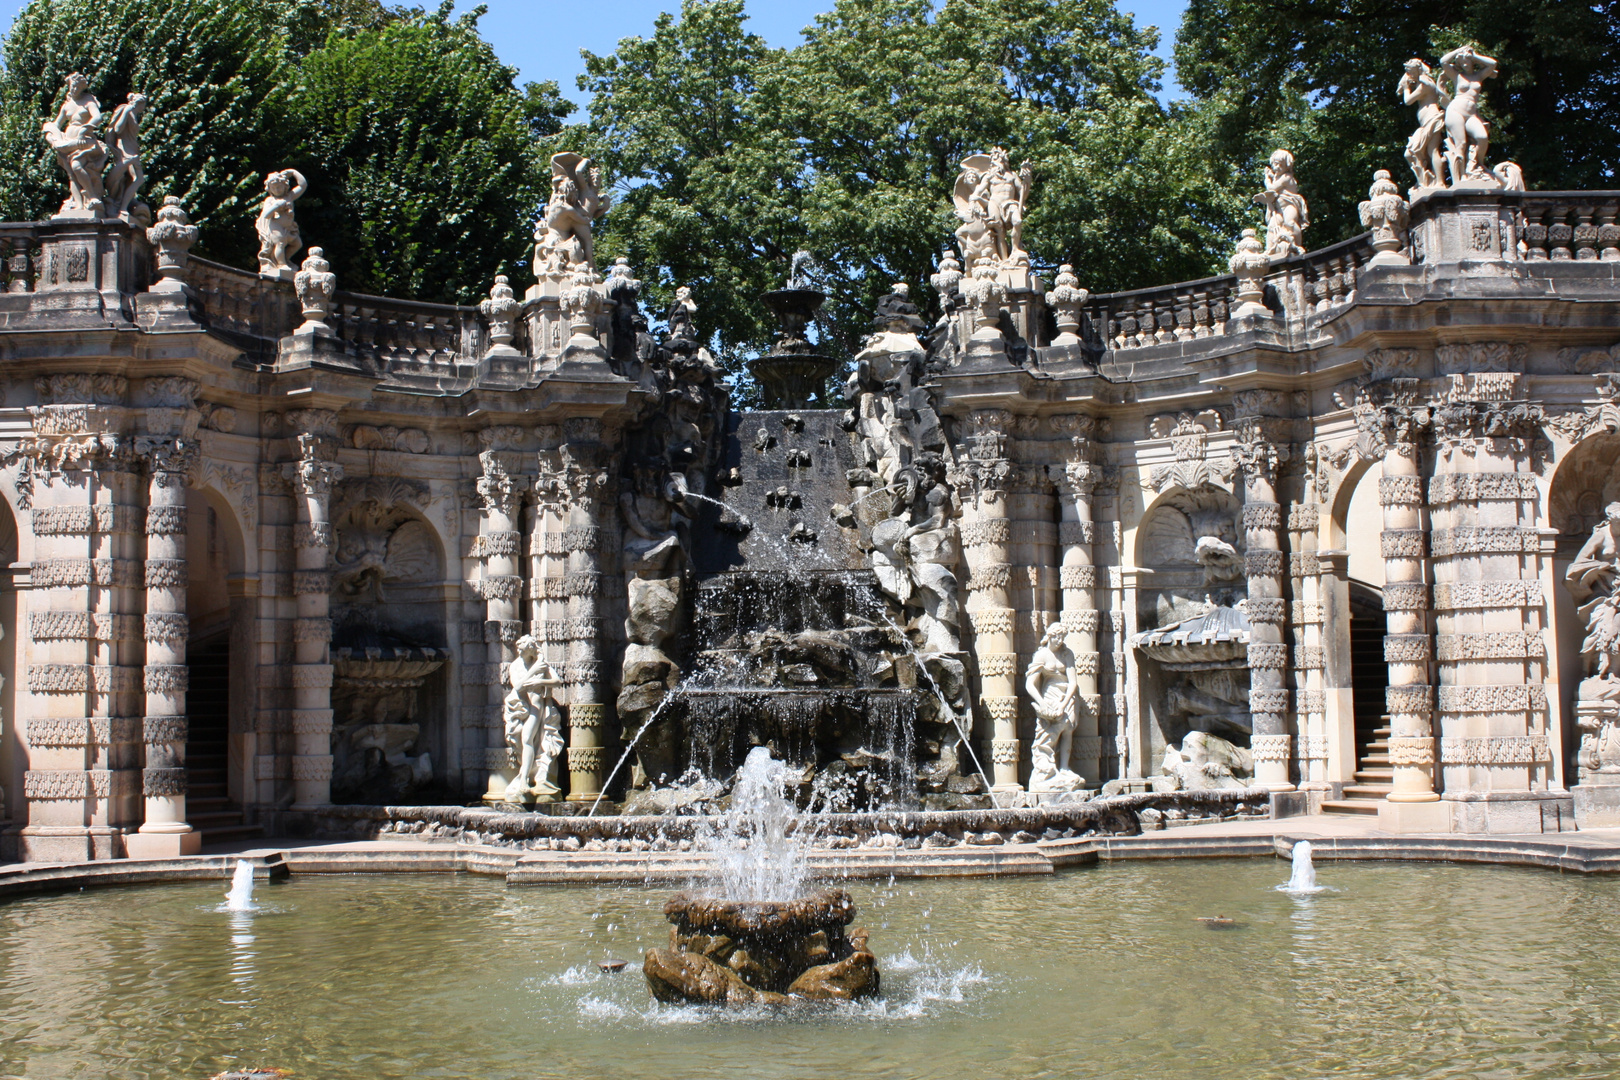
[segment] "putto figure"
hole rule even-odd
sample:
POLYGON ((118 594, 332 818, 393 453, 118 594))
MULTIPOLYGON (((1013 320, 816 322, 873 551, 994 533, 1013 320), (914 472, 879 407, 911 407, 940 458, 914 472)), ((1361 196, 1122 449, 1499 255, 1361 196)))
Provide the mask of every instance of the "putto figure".
POLYGON ((976 263, 993 257, 1004 265, 1028 264, 1028 256, 1022 245, 1022 224, 1028 197, 1032 188, 1032 169, 1027 161, 1016 174, 1012 171, 1007 151, 997 146, 989 155, 977 154, 964 160, 953 194, 954 208, 964 224, 955 231, 961 248, 965 273, 970 273, 976 263))
POLYGON ((587 158, 571 151, 552 156, 552 190, 541 221, 535 230, 534 269, 536 276, 567 274, 580 267, 594 270, 593 223, 610 209, 610 199, 600 191, 600 170, 587 158))
POLYGON ((101 217, 105 211, 104 188, 101 176, 107 160, 107 150, 97 131, 103 117, 99 101, 89 90, 89 80, 84 74, 75 72, 67 77, 64 99, 55 118, 42 124, 42 134, 68 176, 70 191, 59 212, 61 217, 101 217))
POLYGON ((1300 193, 1295 173, 1294 157, 1287 150, 1279 149, 1272 154, 1265 172, 1265 190, 1254 197, 1255 202, 1265 207, 1267 220, 1265 248, 1268 258, 1282 258, 1303 253, 1303 232, 1309 223, 1307 202, 1300 193))
POLYGON ((1446 110, 1452 98, 1435 80, 1428 66, 1420 58, 1408 60, 1397 87, 1406 105, 1418 107, 1418 126, 1409 139, 1404 155, 1414 174, 1416 189, 1413 193, 1445 187, 1445 155, 1446 110))
POLYGON ((516 804, 553 799, 560 790, 548 778, 552 765, 563 749, 559 709, 552 691, 562 681, 551 666, 542 658, 539 640, 526 634, 516 644, 518 655, 507 667, 508 681, 511 688, 504 702, 504 729, 508 746, 520 757, 517 773, 505 790, 505 799, 516 804))
POLYGON ((1444 113, 1447 147, 1446 156, 1453 187, 1467 184, 1494 187, 1501 182, 1487 170, 1485 163, 1490 141, 1489 129, 1480 112, 1479 99, 1484 81, 1498 75, 1496 59, 1475 52, 1471 46, 1463 46, 1444 55, 1439 61, 1442 77, 1454 80, 1454 89, 1444 113))
POLYGON ((291 260, 302 247, 300 232, 294 215, 294 204, 307 190, 307 181, 298 171, 290 169, 269 174, 265 181, 266 197, 261 207, 256 226, 260 242, 259 261, 261 275, 291 280, 297 270, 291 260))

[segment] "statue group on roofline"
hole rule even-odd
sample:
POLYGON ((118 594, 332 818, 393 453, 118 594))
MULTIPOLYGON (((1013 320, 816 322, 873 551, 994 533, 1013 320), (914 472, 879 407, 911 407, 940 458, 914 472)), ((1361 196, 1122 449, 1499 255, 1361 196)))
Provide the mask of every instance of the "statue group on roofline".
POLYGON ((90 91, 88 77, 76 71, 67 77, 63 100, 55 117, 41 124, 42 134, 69 180, 69 193, 57 216, 75 218, 121 218, 143 227, 151 223, 150 207, 135 200, 146 179, 139 139, 139 125, 148 107, 146 96, 131 92, 125 102, 113 111, 104 134, 101 129, 105 115, 97 98, 90 91))
POLYGON ((1522 170, 1510 160, 1490 169, 1486 163, 1491 134, 1480 108, 1480 95, 1485 81, 1498 75, 1497 61, 1465 45, 1441 56, 1436 73, 1419 57, 1407 61, 1397 89, 1406 105, 1418 107, 1418 127, 1409 139, 1404 155, 1416 178, 1411 197, 1449 186, 1468 188, 1524 190, 1522 170))
POLYGON ((978 263, 992 260, 1000 267, 1028 266, 1029 258, 1022 242, 1023 217, 1033 184, 1031 165, 1026 161, 1016 174, 1012 169, 1007 151, 997 146, 988 154, 975 154, 963 160, 953 193, 954 209, 963 223, 956 231, 965 273, 970 274, 978 263))
POLYGON ((609 210, 610 198, 601 191, 600 169, 589 159, 572 152, 563 152, 552 156, 552 191, 534 233, 533 269, 536 277, 566 276, 581 269, 595 271, 593 224, 609 210))

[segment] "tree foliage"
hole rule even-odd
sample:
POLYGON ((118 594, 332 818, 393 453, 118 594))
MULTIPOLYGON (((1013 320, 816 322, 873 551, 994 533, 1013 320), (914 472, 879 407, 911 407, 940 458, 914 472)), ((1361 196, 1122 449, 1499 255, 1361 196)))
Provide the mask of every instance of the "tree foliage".
POLYGON ((178 194, 202 231, 195 253, 242 266, 255 266, 255 220, 266 172, 292 166, 307 174, 311 188, 297 208, 306 244, 324 246, 346 289, 390 292, 426 299, 469 300, 487 289, 494 273, 521 267, 523 246, 543 188, 544 139, 555 133, 568 109, 554 82, 514 86, 515 70, 501 64, 475 27, 482 8, 452 20, 448 2, 434 11, 386 7, 374 0, 32 0, 6 36, 0 86, 0 209, 8 220, 40 218, 56 211, 66 184, 39 132, 40 122, 55 113, 67 73, 82 70, 108 113, 136 89, 150 99, 141 137, 149 180, 142 199, 154 205, 163 195, 178 194))
POLYGON ((1188 121, 1197 130, 1215 178, 1233 191, 1252 190, 1268 153, 1278 146, 1293 150, 1314 220, 1308 244, 1319 247, 1361 231, 1355 213, 1375 169, 1386 168, 1403 183, 1411 174, 1401 155, 1416 122, 1415 111, 1403 105, 1396 88, 1405 60, 1415 56, 1430 63, 1458 44, 1471 43, 1500 62, 1501 75, 1487 83, 1483 107, 1493 126, 1491 160, 1516 160, 1533 189, 1613 188, 1620 161, 1620 144, 1614 137, 1620 118, 1620 4, 1612 0, 1434 0, 1418 5, 1396 0, 1191 0, 1176 42, 1177 77, 1198 104, 1188 121))
POLYGON ((963 158, 1000 144, 1033 163, 1037 186, 1024 236, 1027 248, 1045 266, 1071 262, 1087 283, 1122 288, 1203 274, 1231 228, 1228 211, 1180 146, 1171 115, 1155 98, 1162 72, 1152 31, 1137 29, 1106 0, 839 0, 792 50, 772 49, 746 30, 741 0, 686 0, 679 18, 663 15, 649 38, 627 38, 611 56, 589 56, 581 87, 593 93, 589 131, 597 153, 618 175, 618 207, 605 223, 605 248, 655 272, 659 298, 689 283, 731 369, 768 339, 758 295, 784 283, 795 250, 808 250, 824 269, 830 294, 827 351, 848 353, 866 330, 873 303, 898 279, 921 291, 956 223, 949 196, 963 158))

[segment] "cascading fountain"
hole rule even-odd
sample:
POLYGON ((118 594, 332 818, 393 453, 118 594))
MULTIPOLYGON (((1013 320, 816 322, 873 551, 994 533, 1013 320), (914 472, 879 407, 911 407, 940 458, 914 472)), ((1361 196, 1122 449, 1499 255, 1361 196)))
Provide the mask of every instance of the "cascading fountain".
POLYGON ((856 909, 848 893, 838 888, 806 892, 810 823, 784 795, 793 771, 761 746, 752 750, 737 775, 731 807, 704 840, 716 863, 712 889, 677 894, 664 907, 672 927, 669 948, 648 950, 643 970, 655 998, 670 1003, 749 1005, 824 1000, 850 1000, 877 994, 880 982, 874 954, 868 950, 865 930, 848 930, 856 909))

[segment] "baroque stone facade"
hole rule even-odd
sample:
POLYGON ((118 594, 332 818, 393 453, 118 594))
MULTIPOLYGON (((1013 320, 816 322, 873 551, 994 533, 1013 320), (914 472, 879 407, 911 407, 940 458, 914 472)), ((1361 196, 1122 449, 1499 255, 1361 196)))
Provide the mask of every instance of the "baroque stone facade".
MULTIPOLYGON (((476 308, 346 295, 316 245, 295 273, 297 174, 272 176, 260 274, 188 256, 196 231, 172 197, 151 226, 76 172, 70 205, 48 222, 6 226, 0 388, 0 540, 8 547, 0 747, 7 843, 31 860, 195 851, 187 793, 217 782, 246 819, 413 791, 449 801, 622 798, 698 763, 706 718, 747 725, 693 679, 744 661, 771 678, 746 699, 777 718, 757 739, 788 746, 791 726, 887 716, 889 751, 842 748, 843 776, 908 753, 900 787, 1011 803, 1076 798, 1075 791, 1255 781, 1312 809, 1374 811, 1393 830, 1529 832, 1620 821, 1620 672, 1612 666, 1620 475, 1620 226, 1612 197, 1523 191, 1515 170, 1486 171, 1483 139, 1440 148, 1445 115, 1426 113, 1410 155, 1420 185, 1410 203, 1381 171, 1361 212, 1370 233, 1312 253, 1299 244, 1308 220, 1292 157, 1279 150, 1266 177, 1267 240, 1245 232, 1227 277, 1126 293, 1091 292, 1064 266, 1047 289, 1020 232, 1037 179, 1000 150, 968 159, 955 192, 959 249, 941 259, 934 313, 896 284, 845 390, 849 413, 733 411, 687 294, 652 334, 630 266, 597 273, 590 229, 607 208, 590 161, 563 153, 534 251, 537 282, 520 301, 503 277, 476 308), (783 624, 689 644, 737 615, 713 585, 768 570, 846 615, 837 635, 783 624), (547 687, 531 708, 511 686, 514 671, 547 687), (187 761, 217 728, 224 755, 187 761)), ((1402 92, 1420 106, 1429 71, 1416 61, 1402 92)), ((1488 60, 1452 53, 1441 64, 1455 80, 1488 60)))

